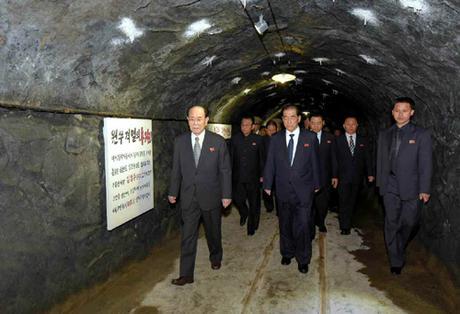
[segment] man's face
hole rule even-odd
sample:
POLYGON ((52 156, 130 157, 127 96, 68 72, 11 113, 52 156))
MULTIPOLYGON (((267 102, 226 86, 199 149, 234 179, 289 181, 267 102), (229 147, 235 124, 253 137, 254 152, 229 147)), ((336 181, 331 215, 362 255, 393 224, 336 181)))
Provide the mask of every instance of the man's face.
POLYGON ((287 109, 283 111, 282 121, 286 129, 290 132, 294 131, 297 127, 300 122, 301 118, 301 116, 296 114, 296 109, 294 108, 287 108, 287 109))
POLYGON ((196 107, 192 107, 189 111, 188 118, 187 116, 188 123, 190 130, 193 134, 197 135, 201 134, 207 125, 208 123, 209 117, 206 117, 204 108, 197 106, 196 107))
POLYGON ((271 136, 277 132, 277 127, 275 125, 271 124, 266 127, 266 134, 269 136, 271 136))
POLYGON ((244 136, 248 136, 252 131, 254 127, 254 124, 253 124, 251 119, 242 119, 240 126, 241 128, 241 132, 242 132, 244 136))
POLYGON ((345 130, 348 134, 352 134, 356 133, 358 126, 357 120, 355 118, 349 117, 351 118, 347 118, 344 123, 343 126, 345 130))
POLYGON ((410 120, 411 116, 414 114, 414 110, 412 109, 410 104, 405 102, 399 102, 397 103, 396 103, 392 111, 392 114, 395 120, 399 125, 403 125, 407 124, 410 120))
POLYGON ((310 128, 313 132, 318 133, 321 131, 324 125, 324 120, 320 117, 315 116, 310 118, 310 128))

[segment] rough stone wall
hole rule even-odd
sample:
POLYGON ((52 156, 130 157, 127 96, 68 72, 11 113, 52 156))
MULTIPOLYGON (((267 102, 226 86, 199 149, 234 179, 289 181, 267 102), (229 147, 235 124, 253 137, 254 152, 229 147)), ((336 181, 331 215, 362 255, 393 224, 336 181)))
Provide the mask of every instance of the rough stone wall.
POLYGON ((0 110, 0 210, 1 216, 0 241, 0 313, 36 313, 61 300, 68 294, 106 278, 128 259, 142 258, 150 248, 169 232, 177 223, 176 211, 167 206, 166 197, 172 145, 170 139, 184 129, 185 123, 153 122, 155 189, 155 208, 110 232, 106 230, 104 161, 103 156, 102 117, 76 115, 0 110))

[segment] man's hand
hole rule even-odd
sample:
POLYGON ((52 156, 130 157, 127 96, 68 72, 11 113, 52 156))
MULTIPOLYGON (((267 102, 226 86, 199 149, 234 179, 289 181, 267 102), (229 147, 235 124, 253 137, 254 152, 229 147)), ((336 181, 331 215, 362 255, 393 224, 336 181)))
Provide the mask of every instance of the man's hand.
POLYGON ((336 189, 338 185, 338 178, 332 178, 331 183, 333 188, 336 189))
POLYGON ((176 202, 176 196, 168 196, 168 200, 171 204, 175 204, 176 202))
POLYGON ((265 193, 270 196, 271 194, 271 190, 269 189, 264 189, 265 193))
POLYGON ((371 183, 374 181, 374 176, 368 176, 368 180, 370 184, 371 183))
POLYGON ((431 194, 424 193, 420 193, 419 195, 419 199, 423 201, 425 203, 427 203, 429 201, 430 195, 431 194))
POLYGON ((230 204, 232 200, 230 199, 222 199, 222 204, 224 208, 227 208, 230 204))

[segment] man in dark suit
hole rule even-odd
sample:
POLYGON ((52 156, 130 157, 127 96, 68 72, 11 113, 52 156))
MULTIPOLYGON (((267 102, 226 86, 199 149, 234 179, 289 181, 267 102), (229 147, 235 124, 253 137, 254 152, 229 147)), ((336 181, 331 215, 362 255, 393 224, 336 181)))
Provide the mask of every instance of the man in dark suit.
POLYGON ((371 151, 366 138, 356 133, 358 126, 357 118, 351 116, 345 118, 343 126, 345 130, 344 134, 335 139, 338 165, 338 177, 339 181, 338 185, 339 201, 339 222, 342 235, 349 235, 352 224, 352 219, 358 195, 365 176, 369 182, 373 182, 374 178, 374 174, 371 156, 371 151))
POLYGON ((175 285, 182 285, 193 283, 198 234, 200 221, 202 219, 209 250, 212 269, 220 269, 222 257, 221 228, 221 207, 227 207, 231 202, 231 170, 230 159, 225 140, 220 136, 205 129, 209 119, 207 109, 200 106, 192 106, 187 111, 187 118, 190 131, 177 137, 174 144, 173 165, 168 197, 169 202, 175 204, 180 197, 181 213, 182 217, 181 238, 180 277, 171 282, 175 285))
POLYGON ((386 246, 391 266, 390 270, 394 275, 399 275, 405 263, 405 250, 419 223, 422 203, 428 202, 430 196, 432 169, 432 143, 429 131, 411 124, 410 120, 414 113, 414 101, 408 97, 396 98, 392 114, 397 124, 379 133, 377 160, 377 185, 382 196, 385 208, 385 225, 384 229, 386 246))
POLYGON ((298 263, 298 270, 302 273, 307 273, 312 251, 310 228, 311 210, 314 193, 320 189, 320 169, 318 157, 318 141, 312 132, 298 128, 301 118, 298 107, 292 105, 283 106, 282 115, 283 123, 286 129, 275 134, 271 140, 264 173, 264 189, 270 196, 273 184, 276 183, 276 193, 279 216, 281 264, 286 265, 290 264, 292 258, 295 257, 298 263))
POLYGON ((261 136, 252 133, 254 124, 254 120, 252 116, 243 116, 240 125, 241 132, 234 135, 231 140, 231 153, 233 181, 233 200, 240 213, 240 225, 243 226, 247 220, 247 235, 254 235, 256 229, 257 230, 260 218, 260 187, 259 185, 262 180, 263 171, 265 162, 265 155, 263 139, 261 136))
MULTIPOLYGON (((269 147, 271 138, 276 132, 277 134, 278 128, 277 123, 273 120, 269 120, 266 124, 266 135, 267 136, 263 137, 264 141, 264 146, 265 152, 267 155, 269 147)), ((264 205, 267 211, 268 212, 272 212, 275 208, 275 204, 273 195, 275 190, 275 189, 274 185, 272 188, 272 192, 269 196, 263 189, 263 197, 264 205)), ((276 213, 278 213, 278 211, 276 208, 276 213)))
MULTIPOLYGON (((315 217, 315 222, 318 227, 320 232, 327 232, 327 229, 325 225, 325 219, 327 214, 330 194, 330 187, 337 188, 338 180, 338 166, 337 162, 334 141, 335 143, 335 137, 330 133, 323 131, 323 129, 325 122, 323 116, 320 114, 312 114, 310 117, 310 128, 317 136, 319 143, 319 157, 321 169, 321 190, 315 194, 313 210, 313 213, 315 217)), ((314 224, 312 232, 314 235, 314 224)))

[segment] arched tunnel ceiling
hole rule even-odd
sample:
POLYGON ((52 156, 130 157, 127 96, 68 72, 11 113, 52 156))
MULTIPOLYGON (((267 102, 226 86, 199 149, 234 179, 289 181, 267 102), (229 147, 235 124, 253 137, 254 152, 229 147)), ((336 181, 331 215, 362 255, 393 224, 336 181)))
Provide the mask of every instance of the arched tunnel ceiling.
POLYGON ((460 3, 452 1, 403 0, 365 1, 345 1, 269 0, 279 27, 278 33, 266 0, 205 0, 75 1, 11 1, 3 0, 0 5, 0 100, 4 103, 23 103, 38 107, 75 108, 97 111, 121 112, 167 119, 182 119, 187 105, 200 103, 209 106, 214 113, 213 120, 229 122, 242 107, 257 114, 268 112, 284 101, 298 101, 304 108, 353 105, 365 115, 374 116, 386 111, 391 98, 403 94, 410 95, 435 115, 453 107, 459 88, 458 80, 460 63, 460 3), (280 71, 296 72, 299 79, 287 86, 273 86, 270 76, 280 71), (247 14, 256 22, 261 14, 270 26, 263 36, 264 49, 241 3, 246 5, 247 14))

